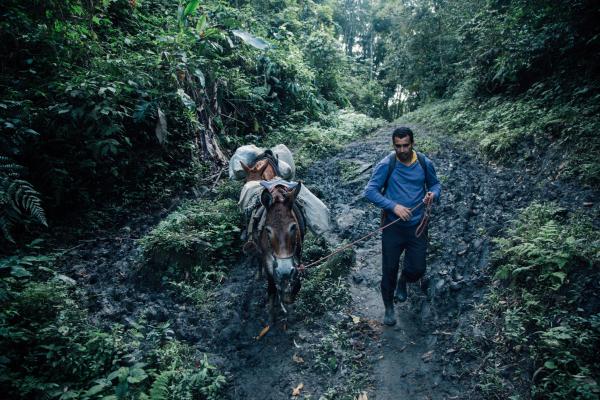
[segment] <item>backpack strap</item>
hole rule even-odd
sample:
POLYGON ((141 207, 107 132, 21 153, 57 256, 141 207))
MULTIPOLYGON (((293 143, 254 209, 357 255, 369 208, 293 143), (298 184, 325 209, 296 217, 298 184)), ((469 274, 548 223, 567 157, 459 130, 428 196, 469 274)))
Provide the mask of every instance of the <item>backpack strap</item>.
POLYGON ((417 159, 420 165, 424 172, 424 185, 425 193, 427 193, 428 189, 428 183, 427 185, 428 179, 428 173, 427 166, 425 161, 425 157, 422 153, 418 152, 416 152, 417 156, 417 159))
POLYGON ((391 152, 388 156, 389 160, 388 164, 388 168, 386 178, 383 184, 381 191, 382 194, 385 194, 386 191, 389 183, 389 180, 395 168, 396 164, 396 159, 395 152, 391 152))
MULTIPOLYGON (((395 168, 396 164, 396 156, 394 151, 392 151, 388 156, 389 160, 388 164, 388 168, 386 178, 383 184, 381 191, 382 194, 385 194, 386 191, 388 186, 389 180, 395 168)), ((384 224, 386 217, 386 211, 382 209, 381 212, 380 222, 380 226, 384 226, 384 224)))

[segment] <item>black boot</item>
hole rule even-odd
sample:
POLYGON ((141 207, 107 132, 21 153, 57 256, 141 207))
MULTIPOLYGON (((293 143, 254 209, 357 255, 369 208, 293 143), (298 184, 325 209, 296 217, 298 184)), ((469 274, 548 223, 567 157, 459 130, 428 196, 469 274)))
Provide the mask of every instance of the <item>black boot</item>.
POLYGON ((394 326, 396 323, 396 319, 394 313, 394 308, 393 303, 391 303, 385 305, 385 313, 383 323, 386 325, 390 326, 394 326))
POLYGON ((403 302, 407 300, 408 293, 407 292, 407 283, 406 281, 402 276, 398 281, 396 290, 394 296, 394 300, 397 302, 403 302))

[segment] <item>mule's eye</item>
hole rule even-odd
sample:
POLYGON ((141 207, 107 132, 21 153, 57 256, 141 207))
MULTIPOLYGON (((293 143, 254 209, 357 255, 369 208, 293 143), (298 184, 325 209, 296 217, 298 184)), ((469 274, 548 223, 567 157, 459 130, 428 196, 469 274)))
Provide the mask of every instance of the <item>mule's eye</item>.
POLYGON ((291 224, 289 230, 291 234, 295 234, 295 233, 297 229, 297 224, 293 223, 295 224, 291 224))

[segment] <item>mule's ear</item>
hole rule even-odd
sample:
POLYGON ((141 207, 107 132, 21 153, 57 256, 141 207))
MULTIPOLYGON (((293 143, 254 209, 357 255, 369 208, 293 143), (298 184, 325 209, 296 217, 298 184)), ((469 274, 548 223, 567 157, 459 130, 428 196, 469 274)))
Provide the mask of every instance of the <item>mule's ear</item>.
POLYGON ((262 167, 261 167, 258 172, 260 176, 261 175, 263 174, 263 173, 269 165, 269 163, 267 162, 265 162, 262 167))
POLYGON ((250 168, 242 161, 240 159, 240 164, 245 172, 248 173, 250 172, 250 168))
POLYGON ((264 206, 267 210, 273 201, 273 198, 271 194, 268 189, 264 189, 261 194, 260 201, 263 206, 264 206))

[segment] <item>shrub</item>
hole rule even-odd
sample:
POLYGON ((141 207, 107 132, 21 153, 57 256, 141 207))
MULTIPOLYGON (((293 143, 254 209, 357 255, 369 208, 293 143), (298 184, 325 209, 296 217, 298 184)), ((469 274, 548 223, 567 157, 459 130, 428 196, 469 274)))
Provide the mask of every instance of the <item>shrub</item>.
POLYGON ((144 261, 142 272, 151 282, 158 280, 179 282, 185 280, 191 283, 205 283, 219 281, 228 265, 239 258, 241 245, 238 241, 241 223, 241 216, 234 201, 226 199, 216 201, 204 199, 193 202, 188 202, 159 223, 157 227, 140 240, 143 249, 144 261))
POLYGON ((556 399, 572 398, 583 399, 597 399, 600 389, 597 379, 600 369, 596 352, 600 344, 600 304, 596 296, 600 274, 600 235, 593 225, 590 217, 579 213, 568 216, 566 211, 553 204, 534 203, 523 211, 510 229, 506 238, 496 240, 498 247, 494 254, 495 278, 493 289, 477 314, 493 332, 494 338, 489 365, 483 372, 488 378, 487 390, 505 393, 509 385, 494 371, 498 365, 514 361, 530 379, 519 383, 529 386, 533 398, 556 399))
MULTIPOLYGON (((345 278, 355 263, 355 253, 351 250, 346 250, 334 256, 321 264, 307 269, 307 277, 303 280, 302 287, 299 293, 297 303, 297 311, 299 315, 316 316, 326 312, 338 310, 348 303, 351 297, 349 293, 349 284, 345 278)), ((323 238, 306 237, 304 255, 305 265, 313 262, 333 251, 323 238)))

